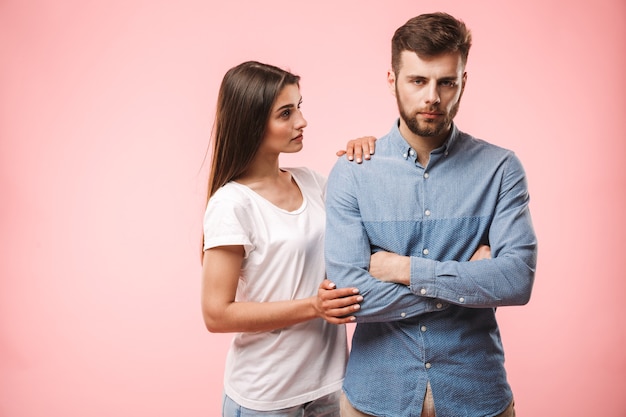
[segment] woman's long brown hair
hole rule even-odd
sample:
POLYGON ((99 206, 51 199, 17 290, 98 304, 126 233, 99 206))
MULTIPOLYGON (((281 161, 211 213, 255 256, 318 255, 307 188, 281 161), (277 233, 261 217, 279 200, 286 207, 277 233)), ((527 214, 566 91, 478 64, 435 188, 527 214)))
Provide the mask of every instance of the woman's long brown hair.
MULTIPOLYGON (((212 135, 211 162, 207 194, 207 202, 219 188, 245 173, 255 156, 262 141, 275 100, 286 85, 298 85, 300 77, 274 66, 253 61, 247 61, 227 71, 220 86, 212 135)), ((203 238, 202 251, 205 247, 203 238)))
POLYGON ((285 85, 299 84, 299 77, 274 66, 253 61, 247 61, 229 70, 225 75, 219 91, 212 138, 212 160, 208 185, 207 200, 221 187, 230 181, 237 178, 247 170, 255 155, 263 138, 273 104, 285 85))

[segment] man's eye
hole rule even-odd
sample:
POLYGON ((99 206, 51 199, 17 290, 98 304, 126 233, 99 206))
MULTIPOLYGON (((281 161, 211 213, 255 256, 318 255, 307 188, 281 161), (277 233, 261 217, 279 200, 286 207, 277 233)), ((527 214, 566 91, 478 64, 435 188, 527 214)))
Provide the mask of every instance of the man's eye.
POLYGON ((441 85, 445 87, 454 87, 456 86, 456 82, 454 81, 442 81, 441 85))

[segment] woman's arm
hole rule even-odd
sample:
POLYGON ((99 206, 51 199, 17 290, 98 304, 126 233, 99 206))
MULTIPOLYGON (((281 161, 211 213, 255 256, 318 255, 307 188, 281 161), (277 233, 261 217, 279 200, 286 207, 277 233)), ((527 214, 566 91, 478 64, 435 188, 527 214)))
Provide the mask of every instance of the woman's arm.
POLYGON ((269 331, 289 326, 316 318, 322 318, 334 324, 340 324, 355 321, 350 314, 360 308, 359 303, 362 299, 357 290, 352 288, 334 289, 334 284, 327 280, 321 282, 317 295, 303 299, 268 302, 236 302, 235 298, 244 252, 241 245, 215 247, 207 250, 203 254, 202 301, 202 312, 207 329, 211 332, 254 332, 269 331))

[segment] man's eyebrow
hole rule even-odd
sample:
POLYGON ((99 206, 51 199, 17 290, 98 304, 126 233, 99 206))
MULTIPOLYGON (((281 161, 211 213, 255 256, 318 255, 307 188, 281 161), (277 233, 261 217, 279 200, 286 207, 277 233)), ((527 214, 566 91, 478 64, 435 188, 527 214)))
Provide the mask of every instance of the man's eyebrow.
MULTIPOLYGON (((406 77, 408 79, 428 79, 429 77, 423 75, 413 74, 407 74, 406 77)), ((439 81, 442 80, 454 80, 458 79, 458 76, 454 75, 448 75, 437 78, 435 79, 439 81)))

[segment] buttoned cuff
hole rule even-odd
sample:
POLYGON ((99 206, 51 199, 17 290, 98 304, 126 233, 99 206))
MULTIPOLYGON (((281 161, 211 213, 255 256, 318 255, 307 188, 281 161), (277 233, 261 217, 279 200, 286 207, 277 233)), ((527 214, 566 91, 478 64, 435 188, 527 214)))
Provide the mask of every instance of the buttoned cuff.
POLYGON ((437 298, 435 283, 436 278, 435 273, 435 269, 436 261, 419 257, 411 257, 411 265, 410 267, 411 273, 409 289, 415 294, 419 296, 434 298, 437 298))

